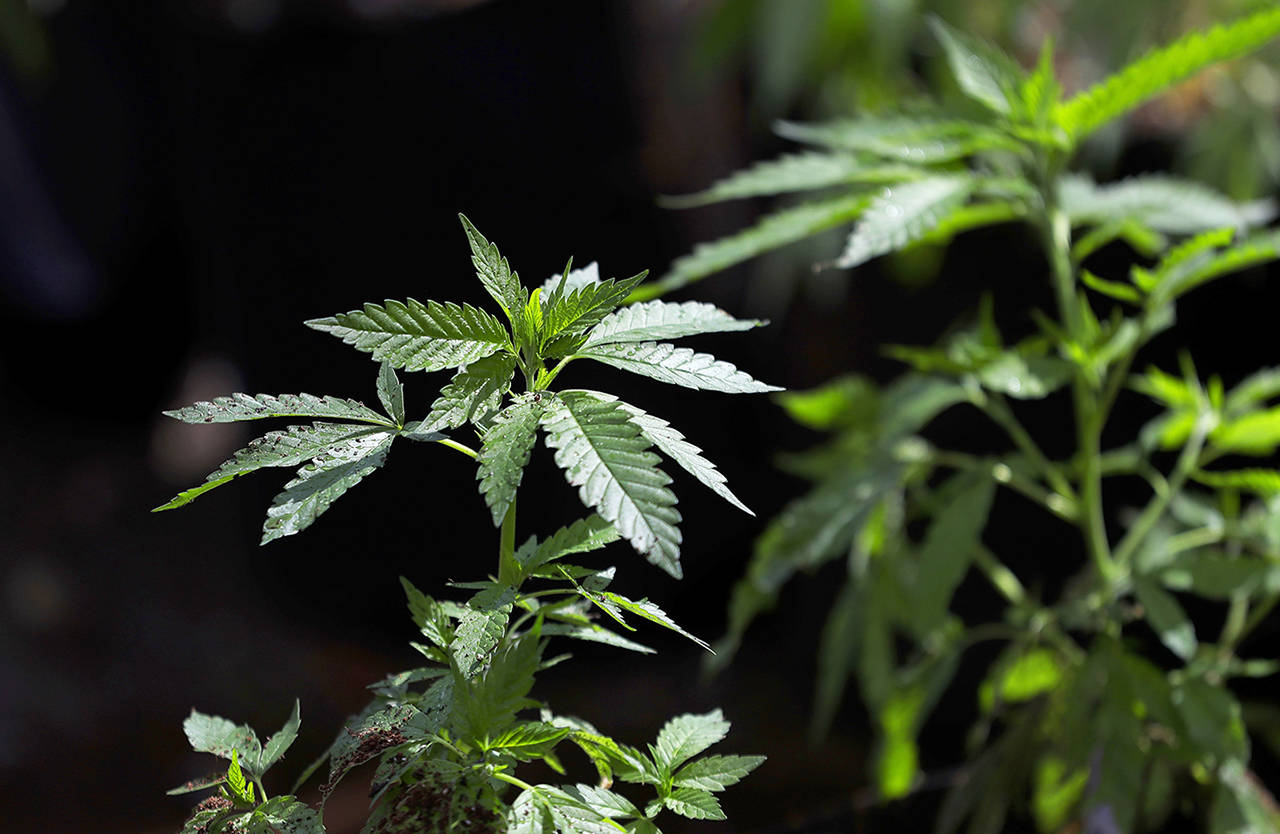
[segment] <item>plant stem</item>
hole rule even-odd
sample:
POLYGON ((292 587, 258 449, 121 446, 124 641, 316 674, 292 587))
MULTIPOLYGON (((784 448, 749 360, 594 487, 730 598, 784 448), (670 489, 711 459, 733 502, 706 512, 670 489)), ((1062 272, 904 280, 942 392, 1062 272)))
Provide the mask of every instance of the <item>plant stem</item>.
POLYGON ((1174 498, 1178 495, 1190 474, 1198 466, 1206 435, 1206 424, 1202 418, 1179 457, 1174 469, 1169 478, 1167 488, 1153 496, 1137 520, 1118 545, 1115 554, 1116 565, 1126 565, 1141 542, 1155 525, 1174 498))
POLYGON ((478 453, 474 450, 449 438, 443 438, 434 442, 463 453, 474 459, 478 458, 478 453))
POLYGON ((1058 493, 1047 490, 1039 483, 1018 475, 1012 468, 998 460, 990 460, 963 453, 941 450, 930 452, 929 458, 939 465, 963 471, 983 472, 1002 484, 1036 502, 1052 513, 1069 522, 1077 521, 1077 510, 1072 500, 1058 493))
POLYGON ((1015 605, 1023 605, 1027 599, 1025 588, 1012 571, 991 551, 983 545, 979 544, 975 550, 975 562, 994 587, 1011 603, 1015 605))
POLYGON ((498 574, 498 581, 513 588, 518 587, 522 579, 523 570, 515 558, 516 499, 513 497, 503 521, 500 534, 500 544, 498 574))
POLYGON ((1073 503, 1078 499, 1075 492, 1059 467, 1050 461, 1013 413, 1006 400, 999 393, 988 396, 982 408, 990 417, 1008 433, 1010 437, 1023 453, 1027 455, 1054 489, 1073 503))

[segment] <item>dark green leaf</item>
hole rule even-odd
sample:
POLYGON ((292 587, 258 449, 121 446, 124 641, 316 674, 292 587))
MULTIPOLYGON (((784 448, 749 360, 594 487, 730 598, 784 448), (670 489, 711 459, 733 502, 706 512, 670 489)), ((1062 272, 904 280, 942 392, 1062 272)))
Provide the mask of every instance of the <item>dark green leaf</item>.
POLYGON ((500 408, 503 396, 509 391, 516 366, 516 357, 509 353, 501 352, 483 358, 460 368, 448 385, 442 388, 427 417, 417 430, 430 432, 460 426, 467 422, 484 416, 500 408))
POLYGON ((493 425, 486 431, 478 458, 477 478, 480 482, 480 491, 489 507, 495 527, 501 525, 520 485, 525 467, 528 463, 536 437, 539 422, 548 405, 541 395, 526 395, 514 402, 495 417, 493 425))
POLYGON ((345 419, 393 428, 392 423, 384 416, 354 400, 334 397, 319 397, 308 394, 287 394, 276 396, 261 394, 252 396, 239 393, 206 402, 202 401, 180 409, 163 412, 167 416, 189 423, 220 423, 286 417, 345 419))
POLYGON ((528 298, 527 292, 522 286, 517 275, 511 269, 506 259, 501 256, 496 245, 489 242, 464 215, 459 215, 472 251, 472 260, 477 276, 490 296, 498 303, 513 321, 522 313, 528 298))

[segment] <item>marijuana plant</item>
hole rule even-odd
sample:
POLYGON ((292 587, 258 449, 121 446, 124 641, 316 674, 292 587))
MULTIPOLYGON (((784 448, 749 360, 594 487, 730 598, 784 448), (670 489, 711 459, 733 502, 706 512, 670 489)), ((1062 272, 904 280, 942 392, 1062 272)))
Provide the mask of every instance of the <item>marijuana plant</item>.
POLYGON ((830 442, 784 462, 815 485, 769 524, 731 603, 727 650, 795 573, 844 558, 849 578, 830 612, 819 650, 814 731, 824 732, 853 674, 877 728, 876 784, 883 798, 902 797, 919 783, 917 734, 953 679, 962 651, 984 640, 1005 644, 981 688, 968 765, 940 811, 939 831, 1000 832, 1012 812, 1027 813, 1041 832, 1159 830, 1175 808, 1203 811, 1213 832, 1275 831, 1280 825, 1275 803, 1249 769, 1250 746, 1231 679, 1274 675, 1275 661, 1241 656, 1241 644, 1280 600, 1280 472, 1248 463, 1280 449, 1280 370, 1266 369, 1229 387, 1217 376, 1202 377, 1188 356, 1174 373, 1154 367, 1132 374, 1135 357, 1154 336, 1172 326, 1181 298, 1209 281, 1280 257, 1280 232, 1253 230, 1274 216, 1271 203, 1238 204, 1194 182, 1149 175, 1105 186, 1065 170, 1078 146, 1095 130, 1211 64, 1245 54, 1280 34, 1280 10, 1273 6, 1151 52, 1096 86, 1065 99, 1056 80, 1050 43, 1030 73, 993 47, 933 21, 957 85, 971 99, 972 115, 921 112, 782 128, 785 135, 818 149, 758 165, 714 186, 700 200, 820 189, 834 194, 784 210, 737 236, 697 248, 648 292, 656 294, 775 245, 858 219, 842 252, 828 266, 851 268, 890 252, 997 222, 1024 221, 1039 231, 1057 304, 1056 316, 1030 311, 1038 332, 1011 345, 1000 335, 988 300, 974 323, 934 347, 891 348, 912 370, 882 390, 854 376, 778 399, 796 421, 831 434, 830 442), (1079 534, 1080 571, 1063 589, 1023 581, 983 540, 989 510, 999 486, 1016 492, 1079 534), (976 408, 1008 435, 1014 450, 993 456, 936 446, 919 434, 938 414, 958 404, 976 408), (1074 416, 1076 451, 1068 459, 1051 459, 1021 421, 1014 403, 1057 395, 1074 416), (967 623, 950 610, 954 591, 971 571, 987 579, 1008 605, 995 622, 967 623), (1129 391, 1164 410, 1132 442, 1103 446, 1115 402, 1129 391), (1085 265, 1100 248, 1120 241, 1145 259, 1124 278, 1096 275, 1085 265), (1114 478, 1149 483, 1150 501, 1129 516, 1104 499, 1114 478), (1210 635, 1183 607, 1189 598, 1222 613, 1221 631, 1210 635))
MULTIPOLYGON (((349 398, 234 394, 166 413, 191 424, 294 417, 316 421, 269 432, 232 456, 203 483, 156 509, 178 508, 234 478, 265 467, 300 467, 267 511, 262 544, 305 530, 340 496, 382 466, 396 439, 435 443, 475 458, 479 489, 500 532, 496 573, 481 581, 451 585, 472 594, 462 603, 432 598, 402 578, 412 618, 426 642, 413 644, 427 663, 371 685, 374 698, 294 785, 293 792, 326 762, 325 799, 352 768, 376 760, 368 833, 469 831, 656 834, 654 819, 663 809, 694 819, 724 819, 715 795, 762 763, 761 756, 698 756, 727 735, 730 725, 719 712, 673 718, 646 751, 619 743, 583 720, 558 715, 529 697, 537 672, 567 658, 543 656, 552 637, 588 640, 648 654, 653 650, 596 621, 601 611, 612 625, 633 632, 627 616, 654 622, 707 647, 647 599, 633 600, 608 589, 616 570, 567 562, 621 539, 675 578, 681 577, 679 514, 659 452, 744 512, 719 471, 669 423, 607 393, 550 388, 570 361, 590 359, 664 382, 725 393, 776 392, 730 364, 666 341, 695 334, 749 330, 763 322, 737 319, 709 304, 660 302, 619 307, 645 276, 600 280, 596 266, 561 273, 530 293, 496 248, 463 217, 477 275, 508 321, 466 304, 396 301, 307 322, 380 361, 376 387, 383 414, 349 398), (515 499, 539 432, 590 514, 542 538, 530 535, 517 547, 515 499), (557 748, 566 741, 576 745, 596 768, 599 784, 530 784, 515 774, 521 764, 538 760, 564 775, 557 748), (409 421, 397 371, 455 371, 424 419, 409 421), (612 789, 615 781, 648 785, 656 796, 641 806, 612 789), (444 433, 470 426, 480 437, 478 451, 444 433), (517 371, 527 390, 512 392, 517 371)), ((172 794, 217 787, 188 820, 183 833, 322 832, 321 814, 290 795, 268 798, 262 778, 295 740, 300 724, 297 705, 284 727, 263 745, 251 728, 194 711, 183 726, 193 748, 231 761, 226 771, 187 783, 172 794)))

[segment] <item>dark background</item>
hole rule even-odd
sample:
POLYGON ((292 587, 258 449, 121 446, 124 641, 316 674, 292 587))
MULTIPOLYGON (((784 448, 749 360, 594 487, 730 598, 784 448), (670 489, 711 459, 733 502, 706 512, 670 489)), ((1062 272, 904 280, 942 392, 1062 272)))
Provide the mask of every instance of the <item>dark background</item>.
MULTIPOLYGON (((185 427, 163 421, 161 409, 233 391, 337 393, 375 403, 373 362, 300 322, 390 297, 484 302, 455 214, 465 211, 533 285, 565 265, 599 260, 607 277, 662 269, 694 243, 743 225, 761 206, 736 204, 681 214, 657 208, 656 194, 687 192, 779 147, 750 105, 750 81, 730 67, 716 72, 688 59, 705 3, 584 0, 409 3, 155 2, 51 4, 35 31, 39 72, 12 60, 0 74, 0 401, 4 402, 0 488, 0 830, 173 832, 191 803, 162 791, 210 767, 188 750, 179 725, 193 706, 274 732, 300 696, 304 732, 282 769, 291 778, 366 701, 365 684, 415 662, 398 574, 430 590, 494 570, 497 535, 475 490, 473 464, 443 447, 400 444, 389 465, 343 499, 306 534, 256 548, 261 516, 288 473, 263 471, 176 513, 147 512, 202 477, 250 436, 234 426, 185 427)), ((726 793, 727 830, 774 831, 847 814, 850 792, 866 783, 867 734, 854 702, 823 746, 804 747, 814 649, 833 582, 797 582, 722 677, 702 684, 698 648, 656 629, 642 631, 656 658, 575 646, 576 661, 544 674, 534 694, 635 744, 651 738, 668 715, 722 706, 736 726, 722 752, 766 753, 771 759, 746 786, 726 793)), ((685 292, 741 315, 772 315, 773 327, 698 343, 770 383, 805 388, 851 367, 887 378, 895 368, 875 352, 882 342, 930 343, 987 288, 1007 311, 1050 305, 1038 250, 1020 229, 1001 229, 960 240, 940 263, 946 281, 896 282, 875 264, 850 281, 814 283, 798 265, 779 288, 737 269, 685 292), (985 266, 995 251, 1014 268, 985 266)), ((678 584, 617 546, 620 591, 651 596, 699 636, 719 636, 726 596, 765 520, 803 487, 773 470, 771 455, 812 442, 763 398, 686 392, 574 365, 563 384, 606 387, 671 421, 716 460, 758 518, 746 517, 680 476, 686 579, 678 584)), ((1185 341, 1229 381, 1274 358, 1273 293, 1258 274, 1207 292, 1153 355, 1185 341)), ((1070 534, 1010 499, 996 509, 1014 569, 1041 570, 1046 552, 1078 553, 1070 534)), ((576 500, 539 448, 521 499, 522 537, 571 519, 576 500)), ((971 690, 940 712, 927 770, 954 764, 971 690)), ((329 804, 330 831, 357 831, 364 800, 356 777, 329 804)), ((1172 150, 1161 138, 1130 145, 1116 171, 1165 167, 1172 150)), ((1065 453, 1069 436, 1063 403, 1052 399, 1029 416, 1065 453)), ((406 375, 412 413, 422 414, 446 375, 406 375)), ((994 445, 999 439, 963 415, 940 428, 944 435, 994 445)), ((986 592, 967 586, 960 608, 982 612, 986 592)))

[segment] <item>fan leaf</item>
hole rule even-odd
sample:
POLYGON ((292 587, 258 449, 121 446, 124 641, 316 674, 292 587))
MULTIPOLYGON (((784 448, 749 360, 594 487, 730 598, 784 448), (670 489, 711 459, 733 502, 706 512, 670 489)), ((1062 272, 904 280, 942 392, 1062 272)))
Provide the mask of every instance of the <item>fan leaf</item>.
POLYGON ((477 417, 481 418, 500 407, 503 397, 510 389, 516 366, 516 357, 504 351, 483 358, 462 367, 448 384, 442 388, 427 417, 418 428, 418 432, 429 432, 458 427, 477 417))
POLYGON ((742 331, 765 325, 765 321, 750 319, 737 319, 711 304, 692 301, 681 303, 655 301, 630 305, 610 314, 590 331, 582 349, 604 344, 667 340, 706 333, 742 331))
POLYGON ((905 164, 868 163, 847 152, 821 152, 813 151, 783 155, 771 160, 761 161, 718 182, 704 191, 689 195, 663 198, 662 203, 673 208, 687 208, 729 200, 826 188, 847 184, 883 184, 918 178, 920 170, 905 164))
POLYGON ((872 202, 850 236, 843 252, 833 265, 842 268, 851 268, 884 254, 901 248, 924 237, 936 228, 951 211, 963 205, 976 186, 972 178, 960 175, 946 175, 933 177, 888 188, 872 202))
POLYGON ((515 496, 531 453, 540 419, 546 406, 546 400, 540 395, 526 395, 514 402, 496 416, 493 426, 486 432, 478 458, 479 466, 477 477, 480 482, 479 489, 490 509, 495 526, 500 526, 515 496))
POLYGON ((381 426, 394 427, 393 421, 355 400, 306 394, 287 394, 276 396, 264 394, 252 395, 237 393, 208 401, 202 401, 179 409, 162 412, 167 416, 189 423, 223 423, 283 417, 302 418, 331 418, 352 420, 381 426))
POLYGON ((660 342, 642 342, 619 344, 603 344, 579 350, 574 356, 581 358, 589 358, 634 373, 664 382, 694 389, 718 391, 726 393, 760 393, 783 390, 778 387, 759 382, 730 363, 718 360, 710 355, 660 342))

